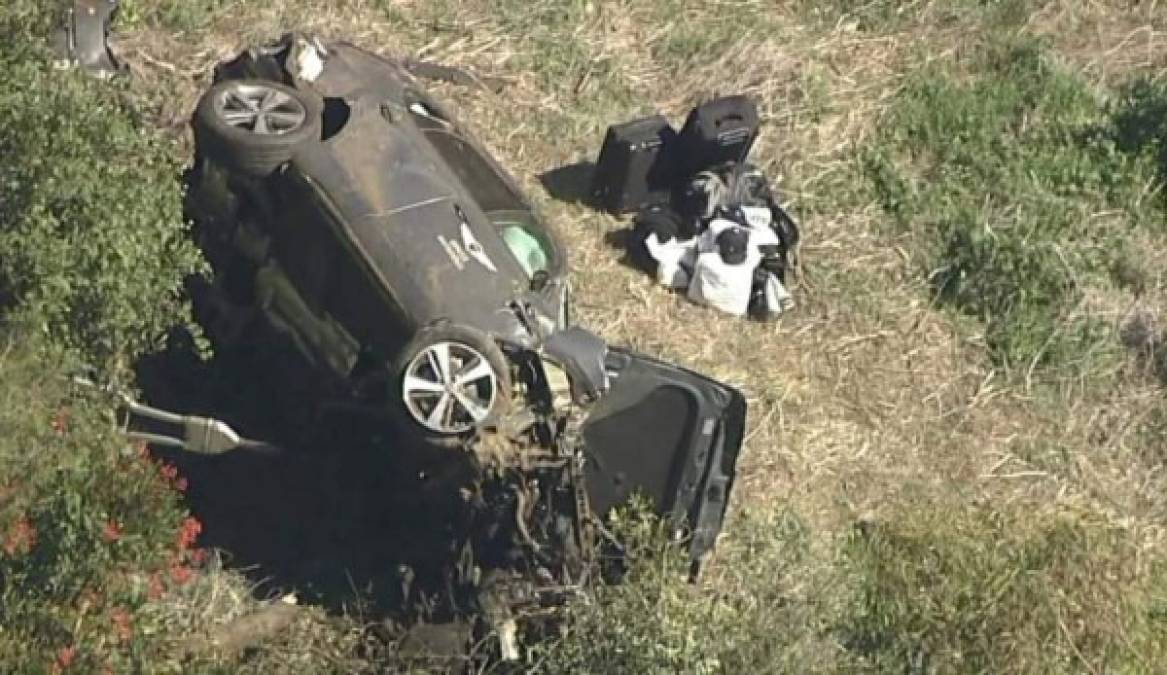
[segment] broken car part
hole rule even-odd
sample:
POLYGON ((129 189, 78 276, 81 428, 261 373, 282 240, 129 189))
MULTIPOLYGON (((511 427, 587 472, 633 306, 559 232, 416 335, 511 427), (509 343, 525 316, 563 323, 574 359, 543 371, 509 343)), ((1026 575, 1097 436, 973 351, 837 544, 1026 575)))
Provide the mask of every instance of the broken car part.
POLYGON ((545 355, 564 368, 573 387, 573 398, 583 405, 597 400, 610 389, 609 377, 605 364, 609 346, 595 334, 578 327, 572 327, 551 335, 545 342, 543 347, 545 355))
POLYGON ((789 260, 799 241, 799 228, 777 201, 763 172, 749 164, 731 163, 702 171, 692 178, 676 196, 673 205, 649 205, 638 214, 627 243, 628 259, 657 278, 659 284, 674 290, 685 290, 692 301, 737 316, 749 315, 760 320, 775 319, 795 304, 784 284, 789 260))
POLYGON ((53 37, 53 48, 61 67, 79 67, 100 77, 109 78, 124 71, 124 66, 115 58, 107 42, 111 26, 119 8, 119 0, 76 0, 66 11, 65 20, 53 37))
POLYGON ((226 423, 216 419, 192 415, 183 415, 149 406, 135 400, 126 393, 108 386, 101 386, 85 378, 75 376, 72 381, 78 385, 112 394, 120 401, 119 409, 123 416, 123 425, 126 436, 132 440, 168 447, 179 448, 196 454, 211 455, 221 454, 239 448, 247 448, 274 451, 274 446, 264 443, 243 438, 226 423))

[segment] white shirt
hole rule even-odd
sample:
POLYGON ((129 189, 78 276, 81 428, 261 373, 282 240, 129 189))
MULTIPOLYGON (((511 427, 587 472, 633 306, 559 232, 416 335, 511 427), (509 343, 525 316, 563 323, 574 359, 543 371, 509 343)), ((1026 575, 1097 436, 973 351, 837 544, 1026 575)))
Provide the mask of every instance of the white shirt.
POLYGON ((659 283, 671 289, 684 289, 689 286, 692 271, 697 253, 697 237, 684 240, 674 237, 662 244, 654 231, 645 240, 646 248, 657 264, 657 278, 659 283))

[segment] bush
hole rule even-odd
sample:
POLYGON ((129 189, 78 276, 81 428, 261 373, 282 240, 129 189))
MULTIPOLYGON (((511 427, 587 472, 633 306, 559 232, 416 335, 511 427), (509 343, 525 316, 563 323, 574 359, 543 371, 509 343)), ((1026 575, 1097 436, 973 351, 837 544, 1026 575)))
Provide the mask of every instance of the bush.
POLYGON ((0 660, 6 672, 39 672, 74 661, 81 672, 97 672, 104 666, 123 673, 143 666, 141 659, 153 641, 134 620, 140 607, 193 574, 189 564, 199 556, 190 548, 198 534, 198 523, 187 519, 171 486, 183 487, 171 469, 154 462, 116 433, 110 418, 110 401, 104 397, 93 399, 72 392, 62 370, 46 367, 41 355, 2 336, 6 357, 0 365, 0 534, 0 660))
POLYGON ((982 673, 1151 672, 1167 658, 1167 565, 1145 551, 1135 534, 1066 510, 1013 505, 1003 508, 967 504, 947 495, 918 497, 891 509, 880 522, 861 522, 851 534, 819 540, 793 514, 740 516, 731 526, 735 537, 725 543, 699 586, 685 586, 683 552, 664 544, 663 532, 650 520, 625 518, 623 531, 632 543, 631 567, 620 585, 603 586, 571 604, 561 638, 533 650, 521 672, 570 673, 776 673, 801 672, 982 673))
POLYGON ((170 587, 188 581, 199 554, 191 549, 200 527, 183 512, 174 489, 183 485, 173 469, 154 463, 117 433, 112 417, 113 401, 72 392, 67 376, 85 365, 98 366, 109 376, 123 374, 133 357, 155 345, 166 329, 190 315, 180 292, 184 276, 201 268, 199 256, 187 238, 182 216, 179 170, 167 141, 141 126, 119 85, 53 69, 43 45, 27 36, 46 33, 56 16, 40 2, 13 0, 0 9, 0 158, 0 353, 0 573, 0 661, 5 672, 140 671, 153 663, 159 637, 146 635, 153 627, 138 624, 138 609, 170 587))
POLYGON ((626 513, 617 521, 617 530, 628 543, 630 566, 619 584, 601 586, 570 605, 561 637, 549 643, 535 647, 523 672, 548 673, 769 673, 830 671, 849 660, 830 635, 831 621, 838 609, 833 602, 841 595, 831 590, 828 569, 815 568, 809 531, 793 513, 744 514, 728 526, 734 537, 722 543, 713 566, 705 570, 699 585, 684 583, 689 564, 683 550, 666 543, 665 532, 655 520, 626 513))
POLYGON ((1138 78, 1120 88, 1110 108, 1112 121, 1111 135, 1118 149, 1135 156, 1143 155, 1154 158, 1160 177, 1160 184, 1167 175, 1167 83, 1146 78, 1138 78))
POLYGON ((14 33, 18 25, 45 25, 45 12, 21 1, 0 10, 0 65, 6 74, 0 85, 0 168, 0 251, 0 297, 17 306, 12 317, 27 321, 38 332, 85 357, 92 365, 117 371, 132 355, 154 346, 167 328, 189 315, 180 295, 183 276, 200 269, 200 257, 187 237, 181 209, 180 169, 166 140, 142 127, 117 84, 103 83, 76 72, 56 72, 36 44, 14 33))
POLYGON ((899 231, 918 241, 917 257, 942 301, 987 323, 986 340, 998 365, 1026 370, 1031 364, 1073 368, 1100 345, 1112 345, 1112 326, 1078 307, 1089 287, 1107 287, 1131 227, 1153 229, 1156 215, 1140 199, 1154 169, 1148 156, 1119 153, 1109 132, 1105 108, 1084 83, 1051 65, 1036 42, 1017 39, 981 45, 973 61, 974 75, 930 66, 902 90, 877 142, 867 149, 864 161, 872 186, 899 231), (1123 225, 1099 226, 1093 215, 1104 209, 1118 213, 1123 225))

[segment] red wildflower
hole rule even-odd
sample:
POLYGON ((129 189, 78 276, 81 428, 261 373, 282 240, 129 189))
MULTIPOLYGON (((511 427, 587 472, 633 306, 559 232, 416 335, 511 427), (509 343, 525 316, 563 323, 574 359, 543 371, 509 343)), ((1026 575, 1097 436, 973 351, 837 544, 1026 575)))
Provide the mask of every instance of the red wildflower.
POLYGON ((199 566, 203 565, 206 561, 208 555, 206 549, 196 549, 191 552, 189 559, 192 565, 199 566))
POLYGON ((122 530, 120 525, 115 521, 112 520, 105 523, 102 532, 102 536, 105 541, 111 543, 118 541, 122 536, 122 530))
POLYGON ((68 429, 68 424, 69 414, 67 409, 61 407, 54 416, 51 423, 52 430, 59 435, 63 435, 67 433, 68 429))
POLYGON ((194 574, 190 568, 184 565, 176 563, 171 565, 170 570, 171 579, 177 584, 182 585, 190 581, 194 574))
POLYGON ((27 518, 22 517, 10 526, 4 540, 3 549, 8 556, 24 555, 29 554, 37 542, 37 530, 27 518))
POLYGON ((177 491, 181 492, 185 492, 188 488, 188 480, 184 477, 178 477, 174 483, 174 487, 177 491))
POLYGON ((195 517, 187 517, 183 521, 180 527, 177 545, 178 551, 183 551, 191 547, 197 539, 202 530, 202 525, 195 517))
POLYGON ((161 599, 165 591, 161 577, 159 573, 156 572, 151 574, 148 584, 147 597, 151 600, 156 600, 161 599))
POLYGON ((133 634, 133 629, 132 618, 129 612, 123 607, 117 607, 112 610, 110 614, 111 622, 120 642, 124 643, 131 641, 133 634))
POLYGON ((59 670, 65 670, 71 666, 75 658, 76 654, 76 650, 75 646, 70 645, 59 650, 57 656, 54 666, 59 670))
POLYGON ((172 465, 163 463, 160 468, 160 472, 163 478, 169 482, 177 479, 178 475, 178 468, 172 465))

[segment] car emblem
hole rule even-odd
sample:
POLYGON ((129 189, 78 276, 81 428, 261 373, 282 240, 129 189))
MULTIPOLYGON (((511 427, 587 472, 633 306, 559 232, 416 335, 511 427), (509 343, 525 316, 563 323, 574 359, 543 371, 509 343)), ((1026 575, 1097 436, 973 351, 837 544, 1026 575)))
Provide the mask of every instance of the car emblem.
POLYGON ((494 263, 486 253, 482 246, 471 231, 467 223, 463 222, 461 226, 461 233, 463 246, 466 253, 476 260, 486 268, 493 273, 497 273, 498 271, 494 263))

